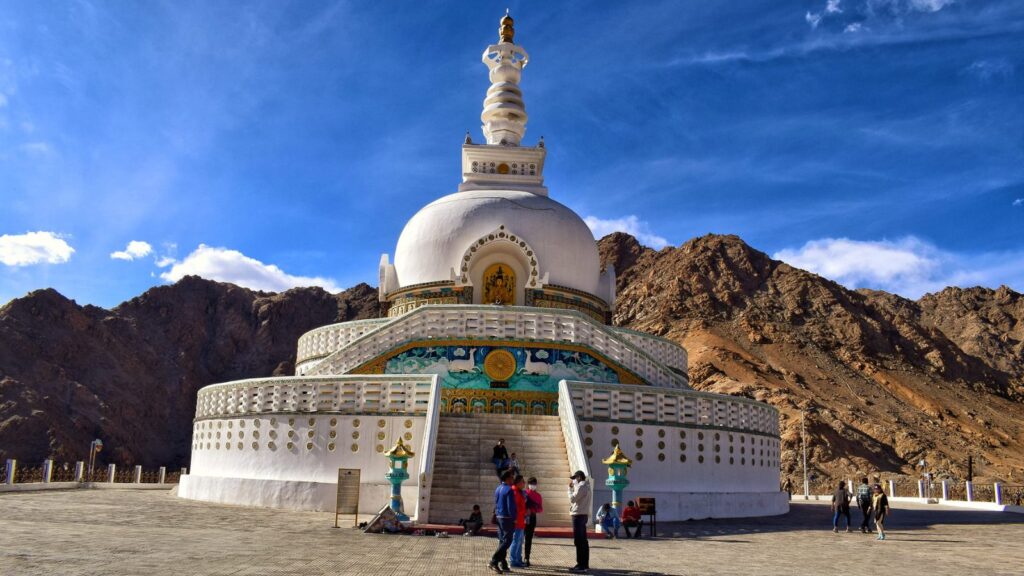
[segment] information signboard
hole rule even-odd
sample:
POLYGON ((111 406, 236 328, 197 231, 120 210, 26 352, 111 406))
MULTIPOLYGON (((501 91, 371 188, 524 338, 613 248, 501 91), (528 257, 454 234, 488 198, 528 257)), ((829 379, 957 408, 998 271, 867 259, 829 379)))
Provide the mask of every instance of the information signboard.
POLYGON ((335 527, 338 528, 338 517, 342 514, 350 514, 354 515, 354 524, 358 526, 358 507, 360 488, 360 470, 339 468, 338 470, 337 493, 335 527))

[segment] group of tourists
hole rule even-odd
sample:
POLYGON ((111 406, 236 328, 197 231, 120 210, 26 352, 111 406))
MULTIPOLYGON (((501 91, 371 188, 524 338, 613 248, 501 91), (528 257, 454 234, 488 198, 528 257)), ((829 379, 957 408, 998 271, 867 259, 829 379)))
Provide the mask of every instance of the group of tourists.
MULTIPOLYGON (((867 477, 863 477, 855 495, 857 504, 862 514, 861 533, 868 533, 872 531, 871 526, 872 520, 878 533, 877 540, 886 540, 884 525, 886 517, 891 513, 887 497, 882 489, 881 484, 877 483, 870 485, 867 477)), ((852 494, 847 490, 846 481, 840 481, 832 498, 833 526, 833 532, 838 532, 841 517, 846 519, 846 532, 851 532, 851 515, 850 511, 852 494)))
POLYGON ((543 499, 538 490, 536 478, 530 478, 528 483, 522 476, 512 469, 504 469, 501 474, 501 482, 495 490, 495 519, 498 535, 498 546, 488 565, 490 569, 498 573, 509 572, 512 567, 519 568, 529 567, 533 536, 537 525, 537 514, 543 513, 543 499), (507 556, 511 556, 510 563, 507 556))

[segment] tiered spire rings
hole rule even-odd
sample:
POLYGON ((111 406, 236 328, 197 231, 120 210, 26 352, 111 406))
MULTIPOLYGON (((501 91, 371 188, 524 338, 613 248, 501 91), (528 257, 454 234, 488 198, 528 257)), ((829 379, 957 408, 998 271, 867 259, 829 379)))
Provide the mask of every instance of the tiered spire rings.
POLYGON ((528 55, 525 50, 513 43, 514 33, 514 20, 507 14, 500 20, 499 43, 488 47, 483 53, 482 60, 489 68, 489 78, 492 84, 487 92, 481 117, 483 124, 482 129, 488 144, 518 146, 525 133, 527 118, 519 84, 523 67, 528 63, 528 55))

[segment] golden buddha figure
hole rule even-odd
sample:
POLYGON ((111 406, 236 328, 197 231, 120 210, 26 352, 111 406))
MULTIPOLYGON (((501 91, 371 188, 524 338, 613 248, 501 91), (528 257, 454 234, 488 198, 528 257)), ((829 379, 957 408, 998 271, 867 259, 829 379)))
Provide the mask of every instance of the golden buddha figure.
POLYGON ((491 266, 485 271, 483 279, 484 288, 482 302, 486 304, 493 304, 510 305, 514 304, 515 282, 515 273, 506 265, 498 263, 491 266))

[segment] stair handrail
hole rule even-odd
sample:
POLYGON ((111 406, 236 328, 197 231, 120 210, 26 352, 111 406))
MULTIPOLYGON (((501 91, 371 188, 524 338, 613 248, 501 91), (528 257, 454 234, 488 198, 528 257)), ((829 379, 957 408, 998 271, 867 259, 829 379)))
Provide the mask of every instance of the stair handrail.
MULTIPOLYGON (((592 476, 585 446, 582 439, 570 389, 570 381, 564 379, 559 382, 558 389, 558 414, 566 446, 571 473, 581 469, 589 480, 592 476)), ((587 510, 587 514, 592 516, 593 510, 587 510)))
POLYGON ((442 389, 439 375, 435 374, 431 377, 430 393, 425 418, 418 479, 419 483, 419 501, 416 508, 416 513, 413 517, 413 522, 425 522, 429 518, 430 492, 432 485, 432 476, 437 445, 437 435, 439 426, 442 389))

